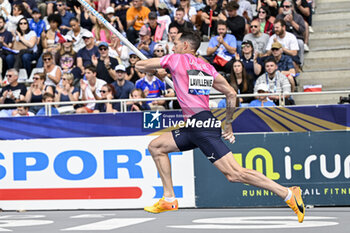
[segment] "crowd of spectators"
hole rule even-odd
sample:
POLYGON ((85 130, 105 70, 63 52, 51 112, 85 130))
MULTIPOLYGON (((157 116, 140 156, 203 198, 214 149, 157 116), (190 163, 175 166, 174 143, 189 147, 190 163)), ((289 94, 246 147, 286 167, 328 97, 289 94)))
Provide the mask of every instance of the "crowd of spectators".
MULTIPOLYGON (((105 19, 141 51, 147 58, 160 57, 172 53, 173 42, 177 34, 185 30, 195 30, 200 33, 207 46, 204 58, 223 74, 238 93, 269 92, 275 93, 280 92, 287 94, 295 90, 295 78, 302 69, 304 58, 304 52, 308 51, 308 37, 311 30, 312 1, 307 0, 130 0, 85 0, 94 8, 103 15, 105 19)), ((0 64, 1 84, 0 103, 30 103, 59 101, 133 99, 140 97, 176 96, 174 92, 163 80, 167 73, 159 74, 142 73, 135 69, 135 64, 140 58, 122 43, 120 39, 77 1, 67 0, 0 0, 0 64), (30 84, 26 87, 18 82, 19 70, 25 71, 28 77, 33 77, 30 84)), ((135 102, 130 101, 127 109, 133 111, 173 108, 179 105, 174 101, 161 101, 135 102)), ((92 104, 74 105, 75 113, 115 112, 120 111, 120 104, 92 104)), ((43 114, 40 107, 28 108, 1 108, 0 116, 43 114)), ((255 98, 241 98, 238 103, 247 105, 255 98)), ((269 101, 280 104, 276 94, 262 103, 269 101)), ((285 104, 293 104, 293 100, 289 97, 285 104)), ((52 112, 59 113, 55 107, 52 112)))

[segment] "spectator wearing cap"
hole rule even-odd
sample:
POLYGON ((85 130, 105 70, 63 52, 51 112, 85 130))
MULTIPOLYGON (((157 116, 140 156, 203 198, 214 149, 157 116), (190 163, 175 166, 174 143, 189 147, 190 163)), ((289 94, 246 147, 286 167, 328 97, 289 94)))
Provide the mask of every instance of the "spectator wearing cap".
POLYGON ((262 62, 258 55, 254 50, 253 44, 252 41, 248 40, 242 42, 242 54, 238 59, 242 61, 248 74, 252 77, 253 77, 254 82, 260 74, 262 70, 262 62))
POLYGON ((143 0, 133 0, 132 2, 132 6, 128 9, 126 14, 127 26, 127 37, 132 44, 135 44, 136 40, 138 37, 138 33, 141 29, 141 27, 145 24, 145 20, 148 20, 148 15, 150 11, 150 9, 144 6, 143 5, 143 0))
POLYGON ((4 17, 5 21, 7 20, 7 16, 6 12, 10 13, 12 8, 11 5, 11 3, 7 0, 0 0, 0 15, 4 17))
POLYGON ((176 0, 158 0, 160 1, 155 1, 156 8, 159 9, 160 6, 162 10, 163 9, 167 9, 167 11, 171 19, 175 18, 174 17, 174 13, 176 12, 176 6, 178 3, 178 1, 176 0))
POLYGON ((191 22, 187 21, 184 19, 185 13, 183 8, 182 7, 178 7, 175 13, 174 21, 169 25, 169 28, 176 26, 179 30, 180 31, 186 30, 190 30, 194 28, 193 24, 191 22))
POLYGON ((123 65, 119 65, 115 67, 116 76, 116 80, 112 84, 114 87, 116 91, 115 98, 118 99, 128 99, 132 90, 135 88, 135 84, 130 81, 126 80, 127 75, 125 66, 123 65))
POLYGON ((291 84, 291 91, 293 92, 295 88, 295 84, 294 77, 296 73, 291 56, 285 55, 283 53, 282 45, 278 42, 274 42, 271 47, 272 55, 276 61, 277 62, 278 70, 287 77, 291 84))
POLYGON ((245 41, 249 40, 252 41, 254 49, 254 51, 258 53, 259 56, 261 56, 266 53, 266 47, 269 39, 269 35, 264 33, 260 31, 260 22, 256 19, 252 21, 250 25, 250 29, 251 33, 246 34, 243 39, 245 41))
POLYGON ((277 41, 282 45, 283 53, 292 57, 294 63, 294 67, 295 67, 299 66, 300 62, 300 58, 298 56, 299 47, 297 39, 294 34, 291 33, 286 31, 286 22, 282 19, 276 19, 275 23, 274 24, 275 34, 272 35, 269 39, 269 41, 266 48, 267 51, 265 55, 271 55, 271 47, 274 42, 277 41))
POLYGON ((268 98, 273 101, 276 105, 279 105, 279 95, 284 93, 285 97, 285 104, 288 105, 292 105, 294 104, 294 100, 290 98, 291 86, 291 85, 287 77, 280 72, 277 68, 277 63, 275 59, 273 58, 267 58, 265 61, 265 67, 266 73, 262 74, 256 81, 254 89, 254 93, 257 93, 257 89, 259 85, 263 83, 268 85, 268 92, 272 94, 268 98))
POLYGON ((115 81, 116 79, 116 74, 114 70, 115 67, 119 64, 118 60, 109 56, 109 47, 108 43, 104 42, 100 42, 98 46, 99 54, 100 52, 100 56, 99 58, 94 55, 92 55, 92 62, 93 64, 96 68, 97 73, 97 77, 107 82, 107 83, 111 83, 115 81))
POLYGON ((132 82, 132 83, 136 83, 137 81, 145 76, 145 73, 143 73, 135 69, 135 63, 141 59, 133 52, 132 51, 129 55, 129 60, 130 66, 126 68, 127 75, 126 80, 128 80, 132 82))
POLYGON ((100 55, 99 51, 97 46, 95 46, 95 39, 93 38, 93 34, 89 31, 85 31, 82 36, 83 39, 85 44, 85 47, 84 47, 78 51, 77 56, 77 66, 81 71, 82 75, 84 72, 84 67, 92 65, 92 63, 91 59, 94 54, 97 57, 101 56, 100 55))
POLYGON ((166 33, 168 33, 168 28, 172 21, 169 15, 169 11, 166 4, 164 2, 160 2, 157 9, 158 13, 157 22, 161 23, 165 23, 166 27, 166 33))
POLYGON ((228 3, 227 4, 225 8, 226 10, 226 14, 224 13, 220 13, 218 17, 221 20, 226 21, 227 27, 231 32, 231 34, 235 36, 237 43, 237 50, 239 54, 241 51, 241 46, 245 32, 246 25, 245 20, 243 17, 237 14, 239 7, 238 3, 234 1, 232 1, 228 3))
POLYGON ((75 15, 67 10, 66 1, 64 0, 58 0, 56 3, 56 5, 58 12, 61 17, 62 24, 61 24, 59 28, 61 32, 61 33, 65 35, 70 29, 71 31, 70 25, 69 23, 71 18, 75 17, 75 15))
POLYGON ((56 55, 56 64, 58 64, 61 68, 63 73, 71 73, 76 74, 76 73, 80 74, 80 70, 76 68, 76 53, 73 48, 73 40, 71 36, 68 35, 64 36, 65 40, 65 41, 62 45, 60 50, 56 55))
MULTIPOLYGON (((258 96, 257 99, 254 100, 250 102, 249 107, 272 107, 276 106, 275 103, 268 99, 268 96, 258 96)), ((256 94, 265 94, 269 92, 267 84, 263 83, 259 83, 261 84, 257 85, 256 90, 257 91, 256 94)))
POLYGON ((37 35, 37 36, 40 40, 41 33, 46 29, 46 24, 44 20, 42 19, 41 18, 41 14, 38 8, 34 8, 32 11, 32 20, 30 20, 29 25, 30 29, 34 31, 37 35))
POLYGON ((67 32, 67 35, 71 36, 73 39, 73 48, 75 52, 77 52, 84 47, 85 47, 85 44, 83 38, 84 32, 85 34, 89 31, 88 30, 80 26, 79 21, 78 19, 74 17, 75 18, 71 18, 70 23, 71 30, 67 32))
POLYGON ((151 36, 152 40, 158 43, 160 41, 166 41, 167 39, 166 26, 165 22, 159 23, 157 21, 157 13, 153 11, 149 13, 148 18, 148 23, 145 24, 145 27, 151 32, 151 36))
POLYGON ((225 21, 219 20, 217 24, 217 31, 218 35, 210 39, 209 44, 207 50, 207 55, 205 58, 213 64, 215 68, 219 71, 223 71, 226 73, 230 73, 232 65, 234 55, 236 52, 236 40, 235 36, 231 35, 232 34, 227 33, 227 27, 225 21))
POLYGON ((148 30, 147 28, 144 24, 140 30, 139 34, 140 38, 140 42, 135 45, 140 51, 142 53, 148 58, 152 58, 153 56, 154 46, 157 44, 152 40, 151 36, 151 32, 149 28, 148 30))
POLYGON ((65 35, 64 37, 65 41, 62 45, 60 51, 57 53, 56 58, 56 64, 60 66, 62 70, 63 73, 71 73, 75 74, 75 72, 79 72, 80 71, 76 71, 76 61, 77 53, 74 51, 73 46, 73 38, 69 35, 65 35))
POLYGON ((124 27, 122 21, 121 21, 119 16, 115 16, 115 11, 113 7, 110 6, 106 9, 105 14, 107 21, 121 33, 125 36, 125 32, 124 27))

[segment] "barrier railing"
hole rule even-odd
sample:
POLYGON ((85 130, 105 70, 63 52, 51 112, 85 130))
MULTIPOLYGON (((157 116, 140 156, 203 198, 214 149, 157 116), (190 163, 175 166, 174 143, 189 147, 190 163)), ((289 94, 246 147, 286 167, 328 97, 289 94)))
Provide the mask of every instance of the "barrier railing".
MULTIPOLYGON (((0 104, 0 108, 11 108, 21 106, 45 106, 45 112, 47 116, 51 116, 51 106, 66 106, 79 104, 98 103, 120 103, 121 108, 121 112, 127 112, 127 103, 129 102, 156 101, 163 100, 167 101, 172 100, 176 100, 176 97, 162 97, 160 98, 153 98, 131 99, 124 99, 102 100, 96 100, 80 101, 58 102, 36 103, 32 103, 10 104, 0 104)), ((286 97, 284 96, 297 96, 320 95, 343 94, 350 94, 350 90, 344 90, 342 91, 333 91, 311 92, 298 92, 286 94, 282 93, 278 93, 274 94, 274 96, 278 95, 281 102, 280 106, 284 106, 284 101, 286 97)), ((238 94, 237 96, 238 98, 243 97, 271 96, 273 94, 269 93, 264 94, 260 93, 258 94, 238 94)), ((221 94, 216 95, 211 95, 209 99, 221 99, 225 98, 225 95, 221 94)))

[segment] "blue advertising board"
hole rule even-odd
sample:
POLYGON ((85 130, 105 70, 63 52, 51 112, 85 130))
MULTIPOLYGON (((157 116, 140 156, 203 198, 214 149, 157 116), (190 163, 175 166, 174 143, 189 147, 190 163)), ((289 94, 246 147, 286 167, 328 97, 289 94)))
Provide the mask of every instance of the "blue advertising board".
MULTIPOLYGON (((330 132, 284 133, 236 135, 236 143, 228 145, 237 161, 244 167, 258 170, 275 181, 285 186, 299 185, 302 189, 305 203, 311 205, 329 206, 338 205, 350 205, 350 131, 334 131, 330 132)), ((284 201, 270 192, 244 184, 234 183, 229 183, 216 167, 212 165, 200 150, 196 149, 194 154, 196 201, 197 207, 213 207, 284 206, 284 201)))

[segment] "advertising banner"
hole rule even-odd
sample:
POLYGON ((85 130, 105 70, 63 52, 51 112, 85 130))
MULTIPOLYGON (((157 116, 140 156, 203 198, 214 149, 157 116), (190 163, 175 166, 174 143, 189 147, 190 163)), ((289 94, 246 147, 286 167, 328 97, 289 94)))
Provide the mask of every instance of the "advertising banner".
MULTIPOLYGON (((237 135, 235 144, 227 144, 231 150, 236 160, 244 167, 257 170, 273 180, 285 186, 292 186, 297 185, 301 187, 305 204, 310 205, 328 206, 341 205, 350 205, 350 131, 335 132, 284 133, 237 135)), ((268 191, 243 184, 229 183, 226 179, 208 160, 200 150, 196 149, 195 153, 196 201, 197 207, 214 207, 285 206, 283 200, 268 191)))
MULTIPOLYGON (((149 136, 130 136, 128 137, 102 137, 55 139, 18 140, 0 141, 0 208, 5 210, 36 209, 75 209, 142 208, 148 205, 153 205, 155 201, 162 197, 163 190, 159 176, 152 158, 147 148, 150 141, 156 137, 149 136)), ((175 193, 181 207, 195 207, 194 191, 193 151, 168 154, 171 162, 175 193)))
MULTIPOLYGON (((134 112, 110 114, 89 114, 45 116, 25 117, 0 118, 0 139, 4 140, 25 139, 64 138, 90 137, 129 136, 152 135, 158 135, 166 131, 179 127, 184 119, 181 111, 150 111, 148 112, 134 112)), ((233 127, 235 132, 244 133, 275 132, 302 132, 315 131, 350 130, 350 105, 327 105, 325 106, 305 106, 262 108, 240 108, 235 111, 233 118, 233 127)), ((213 114, 219 121, 225 121, 226 109, 212 109, 213 114)))

